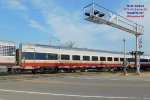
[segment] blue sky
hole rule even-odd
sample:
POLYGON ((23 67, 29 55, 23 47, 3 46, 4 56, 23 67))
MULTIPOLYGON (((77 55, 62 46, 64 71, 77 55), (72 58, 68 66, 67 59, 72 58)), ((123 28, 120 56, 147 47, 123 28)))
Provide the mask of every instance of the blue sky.
MULTIPOLYGON (((33 43, 50 44, 50 39, 52 45, 58 45, 63 44, 69 41, 74 41, 78 47, 82 48, 99 49, 104 50, 123 51, 123 38, 125 38, 127 42, 127 52, 134 51, 135 49, 135 38, 132 34, 104 25, 98 25, 85 21, 83 15, 83 7, 93 2, 97 3, 113 11, 123 15, 123 8, 125 8, 127 4, 144 4, 148 9, 150 6, 150 1, 148 0, 92 0, 0 0, 0 40, 15 41, 17 44, 22 43, 33 43)), ((149 39, 150 36, 148 32, 150 30, 148 26, 149 22, 150 14, 148 14, 149 10, 148 10, 145 15, 144 19, 131 19, 145 26, 145 32, 143 36, 143 46, 142 50, 147 54, 150 54, 149 51, 150 51, 149 44, 150 44, 149 39)))

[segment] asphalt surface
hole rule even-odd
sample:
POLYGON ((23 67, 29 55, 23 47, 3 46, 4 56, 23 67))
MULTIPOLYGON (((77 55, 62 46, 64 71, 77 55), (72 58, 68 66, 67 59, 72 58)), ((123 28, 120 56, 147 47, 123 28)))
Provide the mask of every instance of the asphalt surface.
POLYGON ((150 100, 150 77, 148 76, 144 77, 141 75, 142 76, 132 75, 124 76, 121 74, 101 74, 96 73, 92 74, 53 74, 47 75, 49 74, 40 75, 42 74, 34 75, 30 74, 20 75, 4 75, 6 76, 1 75, 0 78, 0 100, 150 100))

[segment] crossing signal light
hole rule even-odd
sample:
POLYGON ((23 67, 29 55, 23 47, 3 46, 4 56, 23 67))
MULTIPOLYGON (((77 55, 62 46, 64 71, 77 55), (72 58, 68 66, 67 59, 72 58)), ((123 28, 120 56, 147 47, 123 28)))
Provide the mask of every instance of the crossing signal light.
POLYGON ((102 17, 106 14, 102 13, 101 13, 97 16, 102 17))
POLYGON ((98 10, 94 10, 94 15, 99 14, 99 11, 98 10))
POLYGON ((86 17, 87 16, 90 16, 90 13, 89 12, 85 12, 86 17))

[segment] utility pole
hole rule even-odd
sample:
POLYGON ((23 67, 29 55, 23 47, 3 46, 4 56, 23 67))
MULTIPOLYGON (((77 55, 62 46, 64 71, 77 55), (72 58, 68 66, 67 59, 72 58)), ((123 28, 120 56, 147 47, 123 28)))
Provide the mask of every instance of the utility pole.
POLYGON ((124 66, 124 74, 127 75, 127 67, 126 54, 126 41, 127 40, 123 39, 124 45, 124 64, 123 62, 124 66))

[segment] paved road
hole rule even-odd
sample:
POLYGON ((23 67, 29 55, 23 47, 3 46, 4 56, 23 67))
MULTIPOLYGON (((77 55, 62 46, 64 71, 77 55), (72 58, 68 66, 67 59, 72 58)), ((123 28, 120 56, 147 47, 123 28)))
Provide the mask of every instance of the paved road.
POLYGON ((150 80, 147 76, 146 78, 140 77, 128 77, 113 75, 104 75, 99 75, 93 74, 95 75, 62 75, 22 75, 6 76, 0 77, 0 100, 150 100, 150 80))

